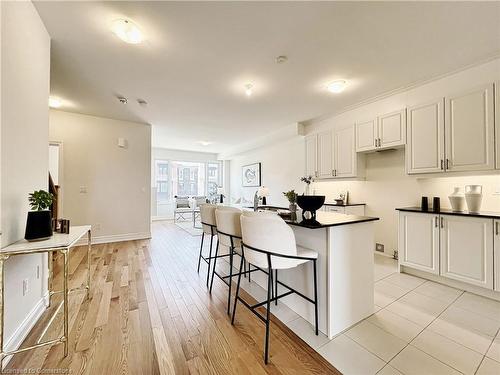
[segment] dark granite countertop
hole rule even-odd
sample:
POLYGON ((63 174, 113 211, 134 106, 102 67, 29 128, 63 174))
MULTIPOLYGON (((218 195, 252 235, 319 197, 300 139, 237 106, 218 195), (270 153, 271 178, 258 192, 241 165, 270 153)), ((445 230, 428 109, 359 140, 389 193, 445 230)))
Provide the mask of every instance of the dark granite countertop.
POLYGON ((308 220, 303 220, 300 214, 297 215, 297 219, 295 220, 284 218, 285 222, 290 225, 299 226, 310 229, 317 229, 330 227, 335 226, 346 225, 365 222, 376 221, 380 218, 375 217, 341 214, 339 213, 318 211, 316 213, 316 221, 308 220))
POLYGON ((491 218, 496 219, 500 218, 500 212, 494 212, 482 211, 478 212, 460 211, 454 211, 450 209, 441 208, 439 212, 436 212, 431 209, 427 210, 423 210, 419 207, 406 207, 402 208, 395 208, 399 211, 420 213, 437 214, 450 215, 465 216, 474 217, 491 218))
POLYGON ((325 202, 324 205, 327 206, 338 206, 342 207, 353 206, 358 206, 367 205, 364 203, 352 203, 342 204, 338 204, 334 202, 325 202))

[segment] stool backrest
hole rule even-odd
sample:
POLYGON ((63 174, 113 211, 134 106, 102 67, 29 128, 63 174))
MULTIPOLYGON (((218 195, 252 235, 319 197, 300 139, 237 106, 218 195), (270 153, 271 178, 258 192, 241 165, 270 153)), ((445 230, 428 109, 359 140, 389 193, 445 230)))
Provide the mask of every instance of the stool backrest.
MULTIPOLYGON (((287 255, 296 255, 297 253, 295 238, 293 231, 277 214, 269 212, 262 212, 244 211, 241 216, 242 238, 244 244, 264 251, 287 255)), ((254 251, 247 247, 244 247, 244 254, 247 261, 259 267, 264 268, 268 268, 268 259, 265 253, 254 251)), ((295 265, 296 261, 290 259, 272 256, 271 261, 272 268, 287 268, 295 265)))
POLYGON ((222 234, 223 233, 241 238, 241 224, 240 217, 242 212, 240 209, 233 207, 218 206, 215 212, 218 233, 219 243, 225 246, 229 247, 232 245, 239 248, 240 243, 239 239, 234 238, 232 244, 229 236, 222 234))
MULTIPOLYGON (((208 234, 212 234, 212 232, 211 225, 216 227, 215 209, 216 211, 217 206, 213 204, 209 204, 205 203, 200 206, 200 213, 203 230, 204 233, 208 234)), ((213 233, 214 234, 216 234, 215 227, 213 233)))

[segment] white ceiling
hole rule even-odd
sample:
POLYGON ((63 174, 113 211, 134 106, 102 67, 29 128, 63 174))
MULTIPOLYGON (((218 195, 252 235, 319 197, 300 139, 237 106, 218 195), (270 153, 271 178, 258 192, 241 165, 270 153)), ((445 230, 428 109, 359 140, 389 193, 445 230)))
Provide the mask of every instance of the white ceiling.
POLYGON ((287 125, 335 112, 368 98, 469 65, 500 53, 500 2, 437 3, 419 2, 362 3, 306 2, 136 2, 36 2, 36 6, 52 38, 51 94, 68 100, 63 109, 113 118, 147 122, 153 125, 153 146, 202 151, 220 152, 287 125), (144 31, 147 41, 139 45, 127 45, 109 30, 109 22, 122 17, 130 18, 144 31), (341 95, 327 93, 322 85, 337 78, 347 79, 350 85, 341 95), (254 95, 248 99, 243 93, 246 82, 254 83, 254 95), (129 105, 122 105, 114 97, 119 94, 129 98, 129 105), (276 64, 275 57, 286 54, 290 60, 283 64, 276 64), (150 104, 144 109, 135 102, 136 97, 146 99, 150 104), (195 142, 200 140, 211 141, 213 145, 201 146, 195 142))

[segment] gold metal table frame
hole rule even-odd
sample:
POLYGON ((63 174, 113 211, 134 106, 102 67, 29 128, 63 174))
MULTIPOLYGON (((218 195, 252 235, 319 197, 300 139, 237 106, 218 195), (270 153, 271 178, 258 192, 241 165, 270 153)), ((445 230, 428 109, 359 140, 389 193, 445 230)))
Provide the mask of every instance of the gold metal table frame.
POLYGON ((3 362, 5 357, 44 346, 62 343, 64 344, 64 357, 68 356, 68 324, 69 320, 68 313, 68 295, 71 293, 86 290, 86 299, 90 299, 90 276, 91 254, 91 225, 84 226, 71 226, 69 234, 65 234, 55 233, 50 239, 34 242, 30 242, 23 240, 19 241, 0 250, 0 373, 3 373, 3 362), (55 339, 43 342, 38 342, 34 345, 15 350, 4 352, 4 289, 5 273, 4 271, 5 261, 12 256, 21 255, 37 254, 38 253, 48 253, 48 307, 50 307, 52 295, 56 294, 63 293, 63 300, 52 316, 47 325, 40 336, 39 341, 45 334, 59 311, 60 307, 63 306, 63 335, 55 339), (78 241, 87 234, 87 276, 86 285, 78 288, 68 289, 68 276, 69 257, 70 249, 76 246, 78 241), (53 291, 53 269, 52 260, 54 252, 59 252, 63 257, 63 289, 58 291, 53 291))

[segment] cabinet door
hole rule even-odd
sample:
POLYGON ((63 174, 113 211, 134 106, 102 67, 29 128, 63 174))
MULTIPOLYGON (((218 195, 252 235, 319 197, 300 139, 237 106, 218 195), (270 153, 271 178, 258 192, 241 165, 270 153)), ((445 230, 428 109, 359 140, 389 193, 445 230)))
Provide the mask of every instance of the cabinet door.
POLYGON ((354 126, 348 128, 334 131, 333 163, 334 175, 336 177, 355 177, 357 174, 357 157, 355 147, 355 135, 354 126))
POLYGON ((496 99, 495 106, 495 123, 496 129, 495 133, 496 139, 495 138, 496 146, 496 168, 500 170, 500 81, 495 82, 495 101, 496 99))
POLYGON ((494 267, 495 273, 494 277, 495 283, 495 289, 496 291, 500 291, 500 220, 495 220, 494 223, 495 228, 494 237, 494 267))
POLYGON ((411 174, 439 172, 444 171, 444 161, 445 157, 444 142, 444 98, 439 99, 425 104, 410 107, 407 111, 407 141, 406 152, 407 172, 411 174))
POLYGON ((494 169, 494 118, 493 95, 493 83, 462 94, 446 98, 445 126, 446 130, 446 156, 448 160, 447 166, 450 171, 471 171, 494 169))
POLYGON ((399 217, 399 263, 403 265, 435 274, 439 274, 439 228, 438 226, 439 216, 430 214, 405 212, 400 212, 399 217))
POLYGON ((441 215, 440 225, 441 229, 440 235, 441 275, 447 277, 486 288, 493 289, 493 219, 487 219, 449 215, 441 215))
POLYGON ((406 110, 402 110, 394 112, 378 117, 378 128, 379 148, 392 147, 404 145, 406 142, 406 110))
POLYGON ((318 177, 322 178, 328 177, 332 177, 333 173, 332 158, 332 132, 329 131, 318 134, 317 139, 318 152, 317 156, 318 168, 318 177))
POLYGON ((306 175, 309 176, 317 177, 317 135, 306 136, 305 141, 306 165, 306 175))
POLYGON ((377 123, 375 119, 363 122, 356 123, 356 152, 375 150, 375 140, 378 136, 377 127, 377 123))

